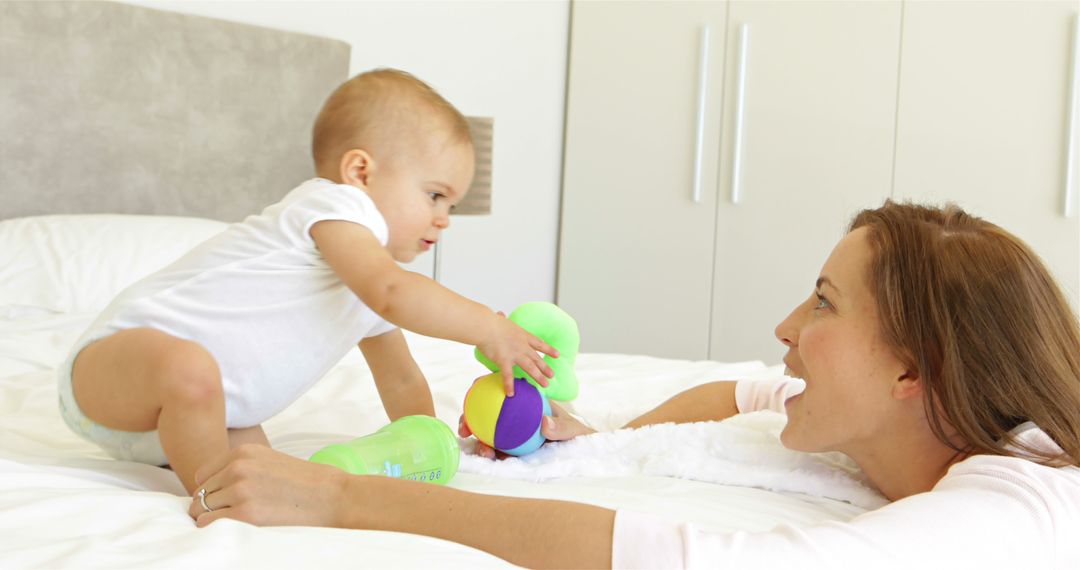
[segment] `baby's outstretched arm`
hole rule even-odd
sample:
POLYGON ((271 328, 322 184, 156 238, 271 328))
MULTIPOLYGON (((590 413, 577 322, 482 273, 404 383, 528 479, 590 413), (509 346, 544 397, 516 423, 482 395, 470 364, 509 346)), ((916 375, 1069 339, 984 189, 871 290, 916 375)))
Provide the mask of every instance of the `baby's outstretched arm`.
POLYGON ((316 223, 309 231, 323 256, 338 276, 368 307, 387 320, 403 328, 425 335, 448 339, 476 346, 500 367, 508 394, 512 394, 513 366, 516 365, 543 384, 554 374, 538 352, 557 357, 557 351, 540 339, 484 306, 455 293, 426 277, 401 268, 369 229, 361 225, 345 221, 329 220, 316 223))
POLYGON ((543 386, 549 386, 548 378, 553 377, 554 372, 538 354, 538 352, 558 358, 558 351, 540 339, 498 313, 497 326, 487 337, 487 341, 476 345, 479 350, 493 362, 497 364, 503 379, 504 389, 508 396, 514 396, 514 365, 518 366, 543 386), (530 349, 521 353, 521 346, 526 346, 530 349))

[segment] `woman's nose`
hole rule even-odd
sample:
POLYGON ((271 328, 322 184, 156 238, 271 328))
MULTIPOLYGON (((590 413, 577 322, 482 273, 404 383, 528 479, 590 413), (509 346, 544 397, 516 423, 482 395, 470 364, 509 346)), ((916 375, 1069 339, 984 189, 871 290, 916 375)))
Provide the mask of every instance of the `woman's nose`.
POLYGON ((775 327, 774 334, 780 342, 789 347, 794 347, 798 345, 798 337, 801 321, 801 314, 806 303, 803 303, 793 309, 791 313, 775 327))

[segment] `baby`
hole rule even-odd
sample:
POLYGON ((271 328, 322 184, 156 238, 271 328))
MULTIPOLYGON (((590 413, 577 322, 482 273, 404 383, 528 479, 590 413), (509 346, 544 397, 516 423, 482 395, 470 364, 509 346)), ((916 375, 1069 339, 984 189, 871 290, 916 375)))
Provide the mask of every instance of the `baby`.
POLYGON ((464 197, 473 177, 473 149, 465 117, 430 87, 407 73, 383 68, 356 76, 339 87, 328 99, 317 117, 312 138, 316 177, 301 184, 279 201, 200 245, 175 262, 123 291, 82 335, 59 373, 60 408, 67 425, 117 458, 159 465, 169 464, 190 494, 195 490, 195 474, 200 465, 242 443, 268 443, 260 424, 290 405, 357 344, 368 364, 389 419, 415 414, 435 415, 431 392, 398 327, 476 346, 502 369, 507 393, 512 394, 512 367, 516 364, 536 379, 553 375, 538 352, 557 357, 556 350, 495 312, 399 266, 432 247, 449 224, 449 210, 464 197))

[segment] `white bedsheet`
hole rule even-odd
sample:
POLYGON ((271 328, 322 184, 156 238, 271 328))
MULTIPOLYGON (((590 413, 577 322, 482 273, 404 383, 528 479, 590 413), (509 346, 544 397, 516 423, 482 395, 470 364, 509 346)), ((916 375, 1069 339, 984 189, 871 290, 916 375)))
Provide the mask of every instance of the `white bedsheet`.
MULTIPOLYGON (((231 521, 218 522, 206 529, 196 529, 186 513, 188 500, 173 473, 159 468, 114 460, 68 431, 57 412, 54 370, 93 313, 63 314, 38 309, 10 310, 0 317, 0 506, 0 566, 94 568, 152 567, 279 567, 301 565, 384 567, 505 567, 504 561, 470 548, 434 539, 404 534, 297 527, 259 528, 231 521)), ((813 482, 822 475, 792 470, 786 492, 710 482, 717 479, 691 450, 677 478, 628 467, 612 457, 610 474, 600 460, 584 471, 568 455, 560 473, 558 451, 541 450, 534 460, 544 475, 530 478, 525 462, 491 465, 478 458, 467 458, 451 486, 486 493, 575 500, 616 508, 628 508, 717 529, 766 530, 781 522, 807 524, 827 520, 848 520, 865 509, 814 491, 813 482)), ((596 427, 613 428, 685 388, 714 379, 768 377, 781 371, 755 362, 735 364, 667 360, 638 356, 583 354, 577 362, 582 391, 573 408, 596 427)), ((387 421, 369 375, 357 350, 299 401, 264 426, 274 447, 305 458, 323 445, 372 432, 387 421)), ((409 334, 413 352, 432 385, 439 417, 455 427, 464 393, 473 378, 485 372, 472 357, 470 347, 409 334)), ((778 489, 776 480, 754 483, 753 470, 762 467, 747 458, 740 483, 778 489)), ((838 465, 837 472, 849 486, 858 477, 838 465)), ((764 443, 780 449, 774 435, 764 443)))

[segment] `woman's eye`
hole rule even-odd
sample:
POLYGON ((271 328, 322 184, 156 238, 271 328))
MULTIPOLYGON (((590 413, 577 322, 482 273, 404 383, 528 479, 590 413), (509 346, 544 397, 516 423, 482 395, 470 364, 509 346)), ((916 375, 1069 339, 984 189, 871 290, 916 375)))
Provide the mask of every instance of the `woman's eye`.
POLYGON ((816 299, 817 297, 817 302, 814 309, 823 310, 832 307, 827 298, 820 294, 815 293, 816 299))

